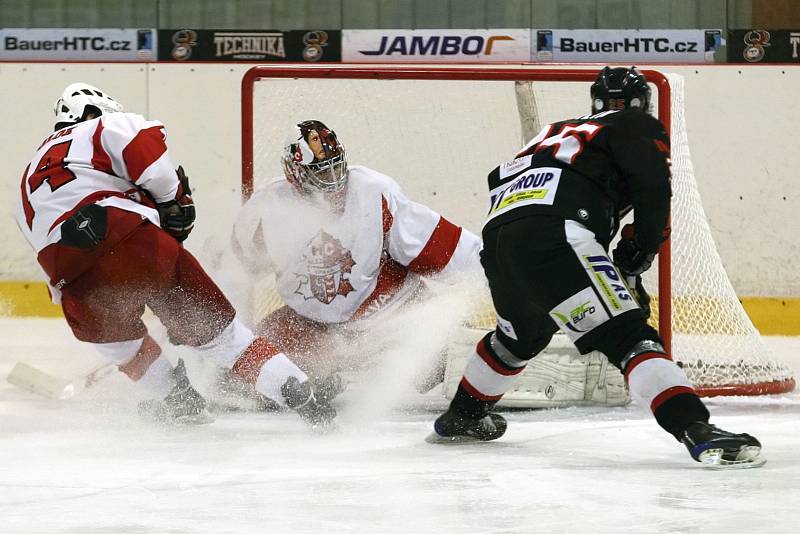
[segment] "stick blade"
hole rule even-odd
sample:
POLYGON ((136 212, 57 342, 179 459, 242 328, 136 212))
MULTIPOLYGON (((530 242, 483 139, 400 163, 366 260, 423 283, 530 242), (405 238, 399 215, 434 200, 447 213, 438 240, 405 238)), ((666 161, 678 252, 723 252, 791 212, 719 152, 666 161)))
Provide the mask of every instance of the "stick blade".
POLYGON ((71 380, 59 378, 55 377, 28 365, 22 362, 17 362, 7 378, 8 382, 20 388, 40 395, 49 398, 63 400, 70 398, 75 394, 75 386, 71 380))

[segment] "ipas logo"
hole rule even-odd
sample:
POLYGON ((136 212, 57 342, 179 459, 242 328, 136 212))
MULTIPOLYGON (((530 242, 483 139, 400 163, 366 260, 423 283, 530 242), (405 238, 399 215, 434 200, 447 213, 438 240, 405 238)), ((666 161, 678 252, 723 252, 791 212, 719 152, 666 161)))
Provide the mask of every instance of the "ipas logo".
POLYGON ((629 307, 633 300, 627 287, 621 279, 614 265, 608 257, 601 255, 596 256, 584 256, 584 259, 595 275, 595 279, 604 295, 606 302, 617 312, 629 307))
POLYGON ((392 55, 409 56, 466 55, 476 56, 481 55, 489 56, 493 54, 498 43, 515 40, 510 35, 493 35, 486 37, 475 35, 464 37, 457 35, 411 36, 399 35, 397 36, 382 36, 378 50, 358 50, 362 54, 368 56, 392 55))

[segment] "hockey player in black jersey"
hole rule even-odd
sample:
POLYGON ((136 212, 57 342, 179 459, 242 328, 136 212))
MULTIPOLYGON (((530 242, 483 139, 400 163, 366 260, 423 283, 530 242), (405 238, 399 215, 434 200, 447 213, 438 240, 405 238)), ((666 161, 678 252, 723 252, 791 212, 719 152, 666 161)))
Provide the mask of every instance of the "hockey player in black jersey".
POLYGON ((640 405, 649 406, 658 424, 686 446, 694 459, 712 467, 757 467, 765 463, 758 440, 747 434, 732 434, 708 423, 710 415, 681 368, 671 361, 657 332, 648 324, 649 302, 639 276, 650 267, 669 230, 670 180, 669 139, 661 123, 649 114, 651 92, 645 78, 634 68, 605 68, 600 72, 591 88, 592 115, 550 124, 524 147, 515 159, 496 168, 488 176, 490 206, 483 232, 481 261, 490 286, 498 323, 496 330, 479 341, 448 410, 436 420, 428 442, 490 441, 501 437, 507 428, 505 418, 490 411, 536 354, 545 348, 558 328, 566 333, 582 354, 598 349, 623 372, 632 396, 640 405), (607 250, 620 225, 621 218, 633 209, 634 223, 623 228, 622 237, 609 257, 607 250))

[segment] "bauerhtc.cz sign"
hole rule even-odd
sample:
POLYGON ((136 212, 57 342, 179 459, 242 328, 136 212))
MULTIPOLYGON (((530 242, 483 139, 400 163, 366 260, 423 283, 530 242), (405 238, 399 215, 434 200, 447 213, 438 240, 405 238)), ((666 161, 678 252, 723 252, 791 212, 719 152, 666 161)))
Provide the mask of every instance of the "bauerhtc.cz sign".
POLYGON ((725 44, 721 30, 581 30, 537 29, 532 31, 532 39, 531 60, 535 62, 578 62, 667 63, 692 63, 715 62, 714 54, 718 47, 725 44))
POLYGON ((152 61, 156 59, 157 42, 155 29, 59 29, 53 28, 41 29, 13 28, 1 28, 0 33, 0 60, 34 61, 152 61))

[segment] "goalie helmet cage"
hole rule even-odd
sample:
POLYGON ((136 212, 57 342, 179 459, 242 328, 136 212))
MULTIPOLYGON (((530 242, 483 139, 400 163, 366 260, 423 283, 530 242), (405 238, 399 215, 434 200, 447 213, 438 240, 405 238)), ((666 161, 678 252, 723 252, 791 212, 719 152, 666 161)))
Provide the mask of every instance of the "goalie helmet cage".
MULTIPOLYGON (((794 390, 795 383, 791 369, 770 353, 737 298, 712 239, 695 180, 685 127, 682 77, 653 70, 641 70, 657 92, 657 113, 672 139, 673 192, 672 209, 672 237, 661 246, 656 273, 648 273, 644 283, 651 294, 655 294, 652 320, 656 323, 666 349, 686 372, 699 394, 706 396, 775 394, 794 390)), ((432 119, 428 133, 432 138, 442 133, 436 113, 457 99, 450 94, 442 97, 443 104, 435 104, 441 85, 429 90, 425 84, 461 81, 472 87, 482 82, 515 83, 518 126, 529 139, 531 134, 525 123, 538 115, 539 109, 548 105, 534 90, 520 91, 520 86, 531 88, 543 83, 579 82, 583 98, 571 112, 576 116, 588 108, 589 96, 588 85, 596 78, 597 68, 528 67, 524 66, 492 67, 329 65, 270 65, 253 67, 245 73, 242 82, 242 192, 244 200, 253 193, 255 165, 261 156, 254 154, 255 125, 269 122, 269 117, 282 107, 303 108, 302 97, 296 97, 295 85, 310 81, 317 85, 323 80, 369 83, 404 80, 416 84, 410 93, 417 101, 430 103, 427 118, 432 119), (262 108, 260 100, 256 119, 256 91, 266 91, 262 108), (283 81, 281 88, 273 93, 266 81, 283 81)), ((356 101, 348 122, 369 123, 369 116, 359 108, 382 97, 391 108, 396 102, 392 94, 353 94, 351 85, 342 98, 356 101)), ((344 102, 317 88, 315 95, 330 106, 342 106, 344 102)), ((476 174, 475 187, 482 192, 486 168, 468 168, 469 174, 476 174)), ((283 140, 267 134, 263 143, 275 145, 283 140)), ((414 121, 417 117, 405 117, 399 111, 396 120, 414 121)), ((255 298, 280 302, 275 294, 255 298)), ((279 124, 280 131, 286 131, 291 124, 279 124)), ((562 120, 571 115, 563 115, 546 121, 562 120)), ((511 154, 522 144, 508 147, 511 154)), ((497 123, 497 128, 504 129, 507 123, 497 123)), ((347 147, 349 140, 339 133, 347 147)))

